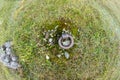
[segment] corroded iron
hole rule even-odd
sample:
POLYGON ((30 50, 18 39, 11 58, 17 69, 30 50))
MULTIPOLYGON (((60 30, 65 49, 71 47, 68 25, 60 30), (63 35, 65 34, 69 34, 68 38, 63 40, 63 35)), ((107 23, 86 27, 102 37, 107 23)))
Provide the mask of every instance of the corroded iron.
POLYGON ((58 43, 60 47, 64 49, 68 49, 72 47, 74 44, 74 40, 72 36, 70 34, 64 33, 65 34, 61 34, 63 35, 59 38, 58 43))

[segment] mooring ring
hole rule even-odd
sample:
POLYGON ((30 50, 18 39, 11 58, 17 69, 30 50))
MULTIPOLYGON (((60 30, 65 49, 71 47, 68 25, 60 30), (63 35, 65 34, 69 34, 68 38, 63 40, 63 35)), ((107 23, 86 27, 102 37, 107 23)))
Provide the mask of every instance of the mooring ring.
POLYGON ((65 34, 61 34, 63 35, 59 38, 58 43, 60 47, 64 49, 68 49, 72 47, 74 44, 74 40, 72 36, 70 34, 64 33, 65 34))

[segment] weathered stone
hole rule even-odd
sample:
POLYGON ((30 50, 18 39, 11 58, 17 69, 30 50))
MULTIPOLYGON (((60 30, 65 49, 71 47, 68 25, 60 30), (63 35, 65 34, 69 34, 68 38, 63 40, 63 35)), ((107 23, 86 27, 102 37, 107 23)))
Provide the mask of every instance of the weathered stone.
POLYGON ((13 62, 17 61, 17 57, 13 56, 11 57, 12 61, 15 61, 13 62))
POLYGON ((20 67, 19 63, 17 63, 17 57, 12 53, 11 46, 11 42, 7 42, 1 47, 0 48, 0 60, 3 64, 4 65, 9 68, 14 69, 16 69, 20 67), (4 46, 4 50, 3 48, 4 46))
POLYGON ((11 46, 11 42, 7 42, 3 45, 7 48, 10 48, 11 46))
POLYGON ((68 59, 69 59, 70 56, 68 52, 65 52, 64 54, 67 60, 68 59))
POLYGON ((11 60, 9 56, 7 54, 4 58, 4 62, 9 63, 11 60))
POLYGON ((5 52, 1 46, 0 49, 0 54, 4 54, 5 52))
POLYGON ((3 62, 4 66, 9 67, 10 65, 10 63, 3 62))
POLYGON ((6 54, 9 54, 7 55, 13 54, 11 52, 7 51, 6 54))
POLYGON ((6 48, 6 52, 10 52, 12 50, 10 48, 6 48))
POLYGON ((5 53, 3 54, 1 54, 0 57, 0 61, 3 62, 6 55, 5 53))
POLYGON ((16 62, 12 62, 11 61, 10 66, 12 69, 16 69, 21 66, 16 62))

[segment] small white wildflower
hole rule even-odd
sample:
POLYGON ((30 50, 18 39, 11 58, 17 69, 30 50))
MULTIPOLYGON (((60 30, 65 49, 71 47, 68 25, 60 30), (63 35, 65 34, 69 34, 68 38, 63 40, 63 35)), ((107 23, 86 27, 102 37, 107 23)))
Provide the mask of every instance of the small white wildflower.
POLYGON ((47 40, 44 38, 43 40, 46 42, 47 40))
POLYGON ((59 26, 58 25, 54 28, 57 29, 59 26))
POLYGON ((53 30, 52 28, 51 32, 55 31, 53 30))
POLYGON ((49 38, 49 43, 52 43, 53 39, 51 38, 49 38))
POLYGON ((7 42, 3 45, 8 48, 11 47, 11 42, 7 42))
POLYGON ((66 31, 64 27, 63 30, 64 31, 66 31))
POLYGON ((57 57, 60 58, 61 56, 61 54, 58 54, 57 57))
POLYGON ((47 55, 46 54, 46 59, 49 60, 51 58, 47 55))
POLYGON ((67 25, 67 23, 64 24, 67 25))
POLYGON ((53 37, 53 34, 50 34, 51 37, 53 37))
POLYGON ((80 29, 78 29, 78 32, 80 32, 80 29))

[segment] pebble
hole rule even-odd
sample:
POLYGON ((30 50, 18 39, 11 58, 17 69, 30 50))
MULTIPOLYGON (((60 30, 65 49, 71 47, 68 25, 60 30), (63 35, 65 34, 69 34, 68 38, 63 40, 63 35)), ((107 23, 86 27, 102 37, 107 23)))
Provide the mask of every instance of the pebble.
POLYGON ((7 54, 4 59, 4 62, 9 63, 10 62, 10 58, 7 54))
POLYGON ((69 59, 70 56, 68 52, 65 52, 64 54, 66 59, 69 59))
POLYGON ((10 48, 11 46, 11 42, 7 42, 3 45, 7 48, 10 48))
POLYGON ((11 49, 10 48, 6 48, 6 52, 11 52, 11 49))
POLYGON ((15 61, 13 62, 17 61, 17 57, 13 56, 11 59, 13 60, 11 61, 15 61))
POLYGON ((5 53, 4 53, 0 55, 0 60, 3 61, 6 55, 5 53))
POLYGON ((11 62, 10 65, 11 68, 16 69, 21 66, 16 62, 11 62))
POLYGON ((11 51, 6 51, 6 54, 10 55, 11 53, 11 51))
POLYGON ((9 68, 14 69, 16 69, 20 67, 19 63, 17 61, 17 57, 12 53, 11 48, 11 42, 7 42, 3 45, 5 48, 4 50, 3 47, 0 47, 0 62, 4 64, 2 65, 4 65, 9 68))
POLYGON ((6 62, 2 63, 7 67, 11 66, 10 65, 10 63, 4 63, 6 62))
POLYGON ((47 31, 45 34, 45 39, 48 39, 49 37, 49 33, 47 31))

